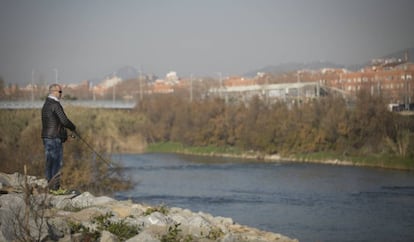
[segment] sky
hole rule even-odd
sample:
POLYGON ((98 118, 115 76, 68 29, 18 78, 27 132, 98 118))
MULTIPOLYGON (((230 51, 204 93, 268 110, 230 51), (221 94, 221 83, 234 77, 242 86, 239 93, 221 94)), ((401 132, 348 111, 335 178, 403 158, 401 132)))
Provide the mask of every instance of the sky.
POLYGON ((414 1, 410 0, 228 0, 72 0, 68 1, 46 0, 0 0, 0 77, 7 83, 29 84, 33 79, 35 83, 42 81, 51 82, 78 83, 84 80, 101 78, 125 66, 131 66, 145 73, 151 73, 163 78, 169 71, 176 71, 179 76, 205 76, 218 77, 219 73, 224 76, 239 75, 271 65, 294 62, 328 61, 343 65, 360 64, 379 57, 414 46, 414 1))

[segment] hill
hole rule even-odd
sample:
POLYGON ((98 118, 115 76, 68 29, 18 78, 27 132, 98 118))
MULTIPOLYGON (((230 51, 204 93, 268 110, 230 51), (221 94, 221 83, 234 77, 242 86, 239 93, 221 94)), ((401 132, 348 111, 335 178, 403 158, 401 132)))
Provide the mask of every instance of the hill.
MULTIPOLYGON (((316 70, 324 68, 345 68, 351 70, 358 70, 365 66, 372 64, 372 60, 367 60, 360 63, 356 63, 351 65, 347 65, 347 66, 327 61, 316 61, 304 63, 298 62, 293 62, 283 63, 276 65, 271 65, 245 73, 244 76, 251 77, 255 76, 259 72, 264 72, 273 74, 277 75, 277 74, 289 72, 306 69, 311 70, 316 70)), ((407 58, 409 62, 414 62, 414 47, 404 49, 378 57, 377 59, 391 59, 391 58, 404 60, 407 58)))
POLYGON ((413 62, 414 60, 414 47, 410 47, 412 48, 409 48, 402 50, 386 55, 382 57, 381 58, 381 59, 385 59, 394 58, 404 60, 407 58, 407 59, 409 62, 413 62))

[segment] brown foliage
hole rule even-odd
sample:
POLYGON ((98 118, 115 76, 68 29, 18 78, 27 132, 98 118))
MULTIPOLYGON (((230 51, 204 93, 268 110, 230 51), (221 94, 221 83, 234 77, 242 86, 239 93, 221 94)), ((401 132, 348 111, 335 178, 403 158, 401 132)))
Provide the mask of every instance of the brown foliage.
POLYGON ((406 155, 411 155, 400 150, 412 150, 413 120, 388 111, 381 97, 374 97, 362 92, 354 105, 350 106, 341 97, 325 97, 305 103, 288 106, 281 102, 270 104, 256 97, 246 104, 238 103, 226 104, 222 99, 208 99, 192 102, 174 95, 166 95, 143 102, 137 111, 147 117, 147 121, 144 125, 144 131, 149 142, 179 142, 187 145, 200 146, 212 145, 219 146, 237 146, 243 150, 261 152, 267 154, 291 154, 323 151, 353 154, 374 154, 378 152, 392 152, 406 155), (402 131, 409 134, 401 135, 402 131), (406 122, 397 121, 401 119, 406 122))

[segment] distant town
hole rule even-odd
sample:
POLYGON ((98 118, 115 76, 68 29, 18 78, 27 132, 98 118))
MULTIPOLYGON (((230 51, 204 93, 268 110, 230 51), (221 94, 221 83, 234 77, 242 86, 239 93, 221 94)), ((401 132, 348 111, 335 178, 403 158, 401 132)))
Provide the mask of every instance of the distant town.
MULTIPOLYGON (((357 93, 363 90, 371 95, 381 95, 389 105, 389 109, 395 111, 414 110, 414 85, 413 81, 414 69, 414 63, 410 62, 407 53, 404 58, 373 59, 370 64, 356 71, 352 71, 342 68, 305 69, 277 74, 259 72, 253 77, 229 76, 222 76, 220 72, 214 77, 197 78, 191 77, 180 77, 178 73, 174 71, 167 73, 164 78, 158 78, 152 75, 141 74, 134 78, 124 79, 114 74, 93 85, 91 81, 86 80, 78 84, 62 84, 64 88, 64 100, 78 100, 101 101, 105 100, 138 102, 150 95, 175 94, 188 97, 188 101, 213 97, 223 98, 228 102, 243 102, 255 96, 268 100, 269 102, 282 101, 290 103, 303 102, 326 95, 341 95, 345 98, 351 100, 355 97, 357 93)), ((4 83, 4 80, 0 80, 0 101, 38 101, 43 100, 47 92, 47 84, 41 84, 33 82, 25 86, 4 83)))

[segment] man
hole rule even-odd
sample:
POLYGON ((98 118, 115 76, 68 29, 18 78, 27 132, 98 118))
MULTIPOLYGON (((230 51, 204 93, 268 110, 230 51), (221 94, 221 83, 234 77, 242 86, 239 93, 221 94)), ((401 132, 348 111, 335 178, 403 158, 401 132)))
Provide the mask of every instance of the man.
POLYGON ((58 84, 52 84, 49 88, 49 94, 42 108, 41 118, 42 120, 42 132, 41 137, 42 137, 45 150, 46 162, 46 167, 45 172, 46 178, 49 183, 49 189, 54 190, 58 190, 60 187, 60 182, 58 178, 62 164, 63 154, 63 144, 67 138, 66 127, 75 133, 76 128, 74 124, 68 119, 60 103, 60 101, 62 94, 62 87, 58 84))

